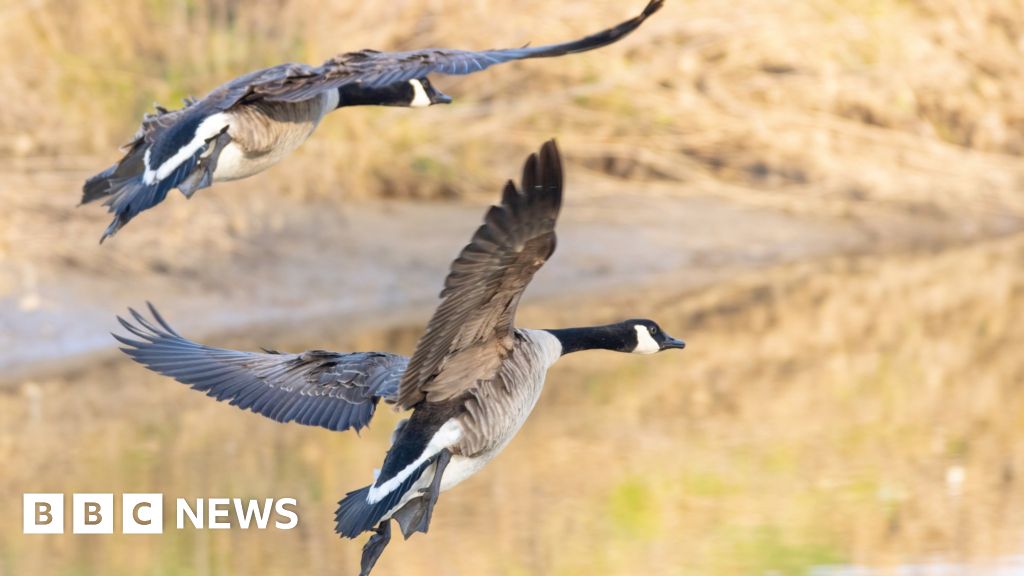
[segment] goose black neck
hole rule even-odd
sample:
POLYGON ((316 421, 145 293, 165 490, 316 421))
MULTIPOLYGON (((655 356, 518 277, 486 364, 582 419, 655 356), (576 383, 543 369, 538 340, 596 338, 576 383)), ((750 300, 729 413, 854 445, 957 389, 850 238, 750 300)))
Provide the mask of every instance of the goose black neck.
POLYGON ((408 105, 412 97, 412 88, 407 82, 372 88, 359 84, 351 84, 343 86, 338 89, 338 107, 370 105, 396 105, 401 106, 408 105))
POLYGON ((562 348, 562 355, 585 350, 601 349, 617 351, 627 350, 629 346, 620 330, 614 330, 615 325, 601 326, 545 330, 553 335, 560 341, 562 348))

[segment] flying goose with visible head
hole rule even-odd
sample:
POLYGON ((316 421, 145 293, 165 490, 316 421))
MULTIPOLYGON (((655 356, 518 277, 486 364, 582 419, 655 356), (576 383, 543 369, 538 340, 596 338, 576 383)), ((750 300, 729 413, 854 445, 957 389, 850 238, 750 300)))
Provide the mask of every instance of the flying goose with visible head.
POLYGON ((441 294, 441 301, 410 358, 381 353, 340 353, 313 351, 297 354, 238 352, 199 345, 180 336, 150 307, 154 323, 132 310, 135 323, 119 319, 133 337, 116 336, 129 356, 153 370, 176 379, 214 397, 285 423, 291 421, 338 430, 366 426, 380 398, 412 413, 395 428, 391 446, 372 484, 349 494, 338 503, 336 532, 351 539, 369 530, 373 533, 363 549, 361 574, 368 574, 390 539, 390 519, 397 520, 404 536, 427 531, 437 496, 477 472, 510 442, 539 399, 547 370, 564 354, 593 349, 649 354, 686 345, 668 335, 652 320, 636 319, 603 326, 543 330, 518 328, 513 324, 518 303, 530 280, 555 250, 555 224, 562 203, 562 162, 553 140, 526 161, 519 190, 510 180, 505 186, 500 205, 489 208, 484 221, 452 264, 441 294))
POLYGON ((82 204, 102 199, 114 217, 99 242, 112 235, 141 212, 163 201, 170 190, 177 187, 187 198, 216 181, 236 180, 250 176, 273 166, 304 142, 326 114, 340 107, 366 105, 421 107, 452 102, 450 97, 435 89, 428 78, 429 74, 467 75, 507 61, 552 57, 595 49, 615 42, 636 29, 644 20, 661 8, 664 0, 651 0, 641 14, 614 27, 574 41, 543 46, 475 51, 432 49, 404 52, 358 51, 339 55, 316 67, 292 62, 246 74, 218 87, 200 100, 187 100, 184 108, 172 112, 158 106, 156 114, 147 114, 133 139, 122 148, 126 153, 120 161, 84 182, 82 204))

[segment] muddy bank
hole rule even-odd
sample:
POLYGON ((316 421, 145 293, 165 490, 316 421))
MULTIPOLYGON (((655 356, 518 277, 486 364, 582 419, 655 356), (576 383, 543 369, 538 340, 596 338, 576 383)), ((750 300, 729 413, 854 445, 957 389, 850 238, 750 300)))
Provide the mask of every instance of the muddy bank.
MULTIPOLYGON (((131 307, 154 301, 180 329, 197 338, 257 331, 268 334, 262 344, 275 347, 279 341, 306 342, 304 335, 334 335, 367 328, 422 324, 432 308, 450 262, 480 222, 490 194, 473 203, 386 201, 353 203, 293 198, 275 191, 234 186, 187 201, 174 194, 157 210, 149 211, 102 247, 94 242, 109 218, 96 207, 73 208, 81 173, 50 171, 5 174, 11 219, 0 232, 0 383, 56 372, 116 353, 109 332, 119 327, 113 317, 131 307)), ((837 254, 877 254, 913 249, 932 250, 1024 229, 1024 220, 1013 210, 922 210, 902 203, 849 202, 837 204, 809 197, 793 203, 784 196, 738 197, 700 183, 684 188, 651 184, 626 193, 615 182, 583 176, 574 181, 559 223, 559 249, 528 290, 527 302, 614 292, 663 282, 685 292, 747 271, 837 254)), ((329 346, 332 342, 310 339, 309 345, 329 346)))
MULTIPOLYGON (((111 353, 115 346, 107 333, 118 328, 113 316, 152 300, 182 329, 195 337, 269 327, 274 331, 297 332, 310 322, 323 324, 410 323, 425 321, 453 257, 479 224, 484 205, 421 203, 376 203, 347 207, 306 205, 276 227, 258 231, 225 252, 202 241, 175 254, 150 254, 133 234, 144 236, 156 227, 178 225, 160 221, 140 223, 103 247, 83 243, 56 262, 12 266, 8 292, 0 301, 0 373, 6 381, 78 364, 95 354, 111 353), (123 262, 135 252, 149 264, 133 268, 103 264, 106 250, 112 263, 123 262)), ((646 283, 669 274, 680 288, 697 287, 737 271, 855 249, 869 241, 869 235, 850 221, 832 221, 734 205, 716 198, 624 195, 568 202, 559 225, 559 249, 530 288, 528 299, 598 293, 646 283)))

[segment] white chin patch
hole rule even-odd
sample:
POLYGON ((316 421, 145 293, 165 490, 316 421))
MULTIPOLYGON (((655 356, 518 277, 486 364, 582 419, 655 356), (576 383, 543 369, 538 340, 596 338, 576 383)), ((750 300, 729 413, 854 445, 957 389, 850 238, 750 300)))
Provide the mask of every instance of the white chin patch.
POLYGON ((431 102, 421 81, 417 79, 413 79, 409 81, 414 91, 414 97, 408 106, 415 108, 430 106, 431 102))
POLYGON ((659 345, 650 334, 647 327, 638 324, 634 326, 637 334, 637 345, 633 352, 634 353, 645 354, 652 354, 657 352, 661 349, 659 345))

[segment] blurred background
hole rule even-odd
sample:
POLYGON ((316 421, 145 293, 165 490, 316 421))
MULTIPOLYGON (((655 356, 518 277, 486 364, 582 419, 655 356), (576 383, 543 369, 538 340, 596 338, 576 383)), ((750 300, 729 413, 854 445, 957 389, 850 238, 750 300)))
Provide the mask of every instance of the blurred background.
POLYGON ((0 575, 354 574, 362 542, 338 540, 332 532, 335 502, 378 467, 397 415, 385 409, 361 437, 274 422, 218 403, 128 361, 113 345, 114 315, 151 299, 184 335, 222 347, 412 351, 451 260, 527 153, 556 136, 569 165, 559 250, 537 277, 519 311, 522 326, 557 327, 648 316, 690 344, 685 352, 646 358, 594 353, 569 357, 553 369, 534 416, 500 458, 441 500, 429 535, 392 543, 374 573, 415 575, 770 574, 1024 574, 1024 53, 1024 7, 1016 0, 675 0, 624 41, 592 53, 505 65, 471 77, 434 79, 456 102, 424 110, 361 108, 338 111, 295 155, 257 177, 202 190, 189 202, 175 192, 100 248, 96 242, 110 218, 100 206, 77 207, 82 180, 112 163, 154 101, 172 107, 243 72, 289 60, 312 63, 354 49, 485 48, 568 40, 638 14, 645 1, 399 0, 395 2, 184 0, 0 0, 0 519, 0 575), (297 530, 166 531, 162 536, 22 536, 21 493, 50 492, 162 492, 168 497, 296 497, 301 519, 297 530))

